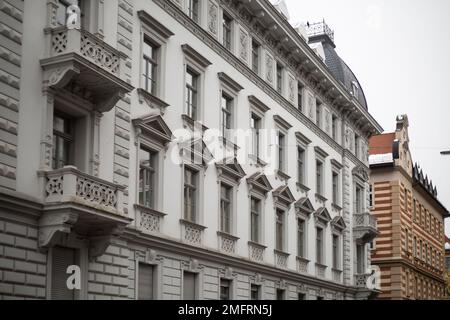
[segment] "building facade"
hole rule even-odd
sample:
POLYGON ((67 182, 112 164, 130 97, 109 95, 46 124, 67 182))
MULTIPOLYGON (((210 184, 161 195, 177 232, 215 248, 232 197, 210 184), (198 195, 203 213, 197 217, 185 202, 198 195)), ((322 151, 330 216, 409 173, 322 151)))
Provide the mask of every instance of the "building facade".
POLYGON ((446 276, 447 286, 446 291, 447 299, 450 299, 450 240, 446 235, 445 240, 446 238, 445 255, 445 260, 446 276))
POLYGON ((366 299, 376 292, 371 280, 369 242, 377 235, 376 222, 369 212, 369 184, 368 137, 383 130, 369 113, 363 91, 354 74, 334 51, 333 32, 323 23, 295 28, 288 23, 284 7, 265 0, 250 1, 212 0, 3 0, 0 5, 0 187, 0 298, 77 299, 366 299), (80 281, 73 291, 66 284, 68 267, 80 281))
POLYGON ((383 299, 442 299, 445 295, 445 282, 444 277, 445 267, 445 247, 444 219, 449 216, 448 210, 440 203, 437 197, 437 189, 419 167, 413 163, 409 147, 408 123, 408 117, 404 115, 397 118, 396 132, 373 136, 370 140, 370 167, 372 213, 377 219, 379 234, 372 246, 372 263, 380 268, 381 276, 381 292, 378 298, 383 299))

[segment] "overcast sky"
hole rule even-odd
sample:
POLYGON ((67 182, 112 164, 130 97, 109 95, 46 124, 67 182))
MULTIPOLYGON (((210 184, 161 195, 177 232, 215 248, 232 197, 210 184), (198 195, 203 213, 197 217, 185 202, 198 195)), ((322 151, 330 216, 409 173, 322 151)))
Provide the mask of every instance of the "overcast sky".
MULTIPOLYGON (((450 0, 316 0, 312 1, 300 0, 286 0, 292 22, 315 22, 324 20, 335 32, 336 51, 352 69, 360 81, 367 98, 370 112, 387 132, 394 132, 396 115, 407 114, 410 122, 410 145, 414 162, 418 162, 437 186, 439 199, 450 209, 450 156, 441 156, 440 151, 450 149, 450 0)), ((450 235, 450 219, 447 219, 447 234, 450 235)))

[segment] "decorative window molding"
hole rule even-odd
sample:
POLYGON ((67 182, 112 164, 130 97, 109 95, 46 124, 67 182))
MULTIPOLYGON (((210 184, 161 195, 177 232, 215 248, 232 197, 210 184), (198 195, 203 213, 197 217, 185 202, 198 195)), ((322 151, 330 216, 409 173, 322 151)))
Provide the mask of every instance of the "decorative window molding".
POLYGON ((290 130, 293 126, 281 117, 278 115, 274 115, 274 117, 273 117, 276 124, 280 129, 286 132, 290 130))
POLYGON ((252 95, 248 97, 248 99, 250 103, 252 108, 258 111, 262 114, 268 113, 267 112, 271 109, 254 95, 252 95))
POLYGON ((183 44, 181 47, 186 57, 193 62, 199 67, 204 70, 213 64, 206 58, 188 44, 183 44))
POLYGON ((243 87, 224 72, 219 72, 218 75, 219 80, 231 90, 233 91, 234 95, 236 95, 237 96, 240 91, 244 89, 244 87, 243 87))
POLYGON ((151 146, 160 149, 166 148, 168 144, 172 141, 172 133, 170 129, 161 116, 157 115, 150 115, 135 119, 132 121, 135 128, 137 137, 140 143, 145 143, 151 146))
POLYGON ((289 208, 295 201, 295 199, 289 187, 287 186, 282 186, 272 192, 273 200, 274 198, 274 204, 277 206, 281 206, 282 208, 289 209, 289 208))
POLYGON ((325 229, 329 222, 332 220, 330 215, 328 211, 325 207, 318 209, 314 214, 315 221, 316 225, 321 226, 325 229))
POLYGON ((332 219, 331 224, 330 222, 333 232, 340 234, 344 233, 343 232, 347 227, 344 220, 342 216, 336 216, 336 217, 332 219))
POLYGON ((253 192, 257 193, 262 194, 266 197, 269 192, 273 190, 273 188, 270 183, 267 177, 263 174, 259 173, 255 173, 247 179, 247 182, 249 190, 249 195, 253 192))
POLYGON ((314 148, 317 158, 323 162, 325 162, 325 159, 329 157, 329 154, 326 152, 321 148, 317 146, 315 147, 314 148))
POLYGON ((300 132, 296 132, 295 134, 298 144, 302 146, 305 150, 312 142, 312 141, 300 132))
POLYGON ((223 162, 225 163, 216 163, 217 173, 218 173, 218 177, 221 181, 223 179, 235 185, 239 185, 241 180, 246 176, 246 174, 242 167, 238 162, 236 158, 234 158, 231 163, 228 161, 223 162))
POLYGON ((137 91, 139 99, 139 101, 141 104, 145 102, 147 106, 151 109, 153 109, 158 110, 161 115, 165 114, 166 110, 169 106, 169 104, 165 102, 149 92, 141 88, 138 88, 137 91))
POLYGON ((213 159, 214 158, 202 138, 193 138, 186 141, 181 141, 178 146, 180 151, 180 156, 183 162, 183 164, 187 164, 195 169, 199 171, 206 168, 213 159))
POLYGON ((157 33, 159 37, 166 40, 170 38, 170 37, 174 35, 174 33, 168 29, 165 25, 161 23, 156 19, 154 18, 144 10, 141 10, 137 12, 138 16, 138 17, 141 21, 143 23, 157 33))

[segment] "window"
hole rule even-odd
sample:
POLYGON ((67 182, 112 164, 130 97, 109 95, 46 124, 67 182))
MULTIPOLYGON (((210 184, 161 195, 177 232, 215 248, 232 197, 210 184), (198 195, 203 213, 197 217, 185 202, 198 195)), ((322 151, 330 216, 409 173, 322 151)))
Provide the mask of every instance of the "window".
POLYGON ((223 93, 221 101, 222 115, 222 136, 226 138, 229 137, 230 130, 232 129, 232 125, 233 99, 229 96, 223 93))
POLYGON ((260 286, 253 284, 251 286, 251 300, 260 300, 260 286))
POLYGON ((303 293, 298 293, 298 300, 306 300, 306 295, 303 293))
POLYGON ((322 195, 323 191, 323 163, 320 161, 316 161, 316 193, 320 195, 322 195))
POLYGON ((67 24, 67 9, 72 5, 76 5, 80 8, 81 14, 81 26, 85 25, 84 24, 84 11, 85 13, 84 1, 78 0, 59 0, 58 2, 57 0, 56 19, 57 23, 61 26, 66 26, 67 24))
POLYGON ((298 219, 297 222, 297 242, 298 240, 297 247, 297 253, 298 257, 304 258, 305 256, 305 238, 306 232, 305 225, 305 221, 301 219, 298 219))
POLYGON ((66 116, 55 114, 53 120, 53 150, 52 165, 53 169, 59 169, 65 166, 73 164, 74 140, 74 121, 66 116))
POLYGON ((338 118, 334 115, 332 115, 332 136, 333 140, 337 141, 338 137, 338 118))
POLYGON ((186 300, 195 300, 197 295, 196 280, 197 275, 194 273, 188 272, 184 272, 183 277, 183 299, 186 300))
POLYGON ((320 296, 317 296, 317 300, 321 301, 324 300, 324 297, 320 296))
POLYGON ((321 228, 316 228, 316 261, 318 264, 322 264, 323 262, 323 229, 321 228))
POLYGON ((276 294, 276 300, 285 300, 285 290, 283 289, 277 289, 276 294))
POLYGON ((191 69, 187 67, 186 76, 186 112, 189 117, 195 120, 198 120, 198 97, 199 79, 199 75, 191 69))
POLYGON ((305 156, 305 151, 303 148, 299 147, 298 148, 297 164, 298 176, 298 181, 299 183, 304 185, 305 183, 305 161, 306 157, 305 156))
POLYGON ((148 149, 141 148, 139 152, 139 204, 145 206, 149 208, 155 208, 155 193, 157 169, 157 163, 158 153, 147 150, 148 149))
POLYGON ((419 259, 422 259, 423 254, 422 256, 423 250, 422 252, 423 245, 422 240, 419 240, 419 244, 417 253, 419 254, 417 255, 419 259))
POLYGON ((259 74, 260 52, 260 45, 256 42, 253 39, 252 44, 252 70, 257 74, 259 74))
POLYGON ((194 22, 198 23, 199 21, 199 0, 187 0, 187 7, 188 15, 194 22))
POLYGON ((333 248, 332 246, 333 253, 332 251, 333 259, 333 268, 335 269, 339 269, 340 267, 339 253, 340 251, 339 240, 339 236, 335 235, 333 235, 332 244, 333 248))
POLYGON ((369 187, 369 204, 372 209, 374 206, 374 190, 373 190, 374 188, 372 184, 370 184, 369 187))
POLYGON ((334 204, 338 204, 340 203, 339 198, 339 175, 338 173, 333 171, 332 176, 332 180, 333 198, 333 202, 334 204))
POLYGON ((284 211, 280 209, 277 209, 276 214, 276 226, 275 230, 276 234, 275 236, 276 240, 276 250, 283 251, 284 249, 284 211))
POLYGON ((278 169, 283 172, 285 171, 285 147, 286 139, 284 134, 280 132, 278 132, 278 169))
POLYGON ((158 87, 157 89, 158 83, 157 85, 158 69, 159 69, 158 64, 160 46, 159 46, 147 39, 144 39, 143 50, 143 71, 142 69, 143 74, 142 83, 143 89, 152 94, 156 96, 158 87))
POLYGON ((277 89, 278 93, 282 94, 283 92, 283 66, 280 64, 278 62, 276 67, 277 69, 277 89))
POLYGON ((66 272, 68 267, 76 264, 76 251, 73 249, 61 247, 54 247, 52 250, 52 270, 51 293, 51 300, 75 300, 74 290, 69 290, 67 286, 67 280, 68 276, 66 272))
POLYGON ((408 214, 408 191, 405 187, 404 189, 404 209, 406 214, 408 214))
POLYGON ((233 20, 232 19, 229 15, 224 12, 223 15, 222 28, 223 26, 223 45, 224 45, 226 49, 231 50, 232 48, 232 24, 233 20))
POLYGON ((258 243, 260 242, 260 233, 259 228, 260 230, 261 209, 261 200, 258 199, 252 196, 251 201, 251 241, 258 243))
POLYGON ((361 244, 358 244, 356 248, 357 260, 357 274, 363 274, 366 272, 365 267, 365 246, 361 244))
POLYGON ((224 184, 221 184, 220 207, 220 217, 221 221, 220 225, 221 231, 230 234, 231 232, 231 227, 232 193, 232 187, 230 187, 224 184))
POLYGON ((356 186, 355 197, 355 209, 357 214, 363 213, 363 192, 362 188, 358 185, 356 186))
POLYGON ((298 109, 299 111, 304 112, 303 107, 303 89, 304 89, 302 85, 300 83, 298 86, 298 99, 297 103, 298 109))
POLYGON ((318 101, 317 100, 316 111, 316 124, 320 129, 322 125, 322 106, 320 102, 318 101))
POLYGON ((359 147, 359 143, 360 139, 358 135, 356 134, 355 133, 354 141, 355 145, 354 146, 354 153, 357 158, 361 157, 360 156, 359 147))
MULTIPOLYGON (((450 257, 446 257, 446 268, 449 269, 450 269, 450 257)), ((439 262, 440 260, 440 254, 439 256, 439 262)))
POLYGON ((414 237, 413 249, 413 253, 414 257, 417 257, 417 239, 418 238, 414 237))
POLYGON ((252 141, 253 155, 259 157, 260 153, 260 138, 261 122, 261 118, 256 115, 257 114, 252 113, 251 116, 251 123, 252 137, 252 141))
POLYGON ((196 204, 197 200, 198 180, 198 172, 192 170, 185 167, 184 182, 184 219, 191 222, 196 222, 197 208, 196 204))
POLYGON ((220 281, 220 300, 230 300, 231 298, 231 282, 230 280, 222 279, 220 281))
POLYGON ((142 263, 139 263, 138 270, 139 274, 138 275, 138 300, 155 300, 154 289, 154 266, 142 263))

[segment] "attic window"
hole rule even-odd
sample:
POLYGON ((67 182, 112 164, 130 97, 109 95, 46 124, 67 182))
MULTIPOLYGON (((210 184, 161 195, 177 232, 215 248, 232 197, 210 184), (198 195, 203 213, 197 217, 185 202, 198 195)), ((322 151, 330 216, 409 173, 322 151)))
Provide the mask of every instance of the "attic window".
POLYGON ((353 96, 358 97, 359 86, 358 85, 354 80, 352 83, 352 92, 351 92, 353 96))

